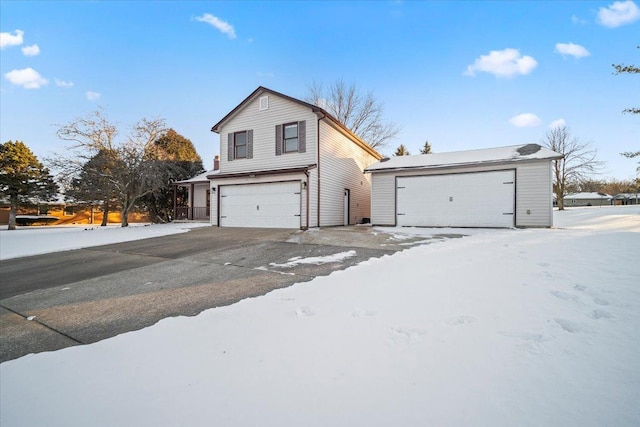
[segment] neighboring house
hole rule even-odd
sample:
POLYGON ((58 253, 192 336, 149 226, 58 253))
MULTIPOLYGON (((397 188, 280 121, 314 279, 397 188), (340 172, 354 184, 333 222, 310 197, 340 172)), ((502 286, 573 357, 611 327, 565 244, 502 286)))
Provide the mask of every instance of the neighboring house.
POLYGON ((381 158, 378 153, 323 109, 313 105, 260 86, 212 128, 220 136, 220 168, 218 174, 209 174, 211 197, 211 225, 241 227, 304 228, 321 226, 335 226, 367 222, 370 217, 370 176, 363 174, 364 169, 381 158))
POLYGON ((203 173, 189 179, 175 182, 173 188, 182 187, 187 189, 188 196, 186 206, 181 206, 177 205, 177 198, 175 192, 173 197, 174 203, 174 220, 210 220, 210 182, 207 176, 219 173, 217 168, 218 160, 218 156, 216 156, 214 169, 203 173))
POLYGON ((561 159, 562 155, 535 144, 455 152, 393 157, 370 166, 364 171, 372 173, 372 223, 376 225, 399 226, 468 227, 552 227, 553 215, 551 164, 552 160, 561 159))
POLYGON ((636 205, 640 204, 640 193, 619 193, 613 197, 612 203, 616 205, 636 205))
POLYGON ((582 192, 580 193, 576 193, 568 194, 563 197, 564 205, 565 207, 580 206, 600 206, 611 205, 613 197, 609 195, 604 193, 592 192, 582 192))

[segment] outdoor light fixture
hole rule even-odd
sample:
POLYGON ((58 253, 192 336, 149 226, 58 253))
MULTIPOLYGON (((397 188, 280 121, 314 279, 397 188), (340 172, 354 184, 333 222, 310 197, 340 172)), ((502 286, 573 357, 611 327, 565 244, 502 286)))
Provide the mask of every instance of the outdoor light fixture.
POLYGON ((307 183, 308 182, 304 181, 302 183, 302 189, 306 189, 307 187, 307 183))

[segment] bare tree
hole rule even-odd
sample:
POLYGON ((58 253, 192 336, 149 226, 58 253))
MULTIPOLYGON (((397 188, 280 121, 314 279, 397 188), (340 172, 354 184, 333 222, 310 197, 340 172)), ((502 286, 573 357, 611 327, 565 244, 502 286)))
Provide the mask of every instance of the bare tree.
POLYGON ((563 158, 555 161, 553 166, 554 192, 557 198, 558 208, 563 211, 564 207, 563 198, 566 194, 569 186, 578 184, 586 180, 599 173, 605 162, 597 160, 597 150, 592 148, 590 143, 586 143, 573 136, 565 125, 548 130, 542 142, 545 146, 554 151, 563 155, 563 158))
MULTIPOLYGON (((634 65, 616 64, 612 64, 612 66, 615 70, 614 75, 625 74, 640 74, 640 67, 634 65)), ((629 107, 631 108, 624 109, 622 113, 640 114, 640 108, 636 107, 629 107)), ((640 49, 640 45, 636 47, 640 49)))
POLYGON ((329 85, 326 90, 321 83, 314 82, 309 88, 309 92, 305 100, 326 110, 355 134, 370 145, 373 149, 381 148, 387 145, 388 141, 397 135, 400 129, 395 123, 385 121, 383 117, 384 107, 381 102, 377 100, 371 92, 363 93, 355 83, 347 83, 342 79, 338 79, 329 85))
POLYGON ((81 171, 90 172, 102 186, 109 186, 121 207, 121 226, 128 227, 128 215, 138 200, 154 191, 163 184, 162 161, 162 154, 158 152, 159 148, 154 143, 161 134, 166 131, 164 119, 142 119, 132 126, 127 136, 121 140, 116 139, 119 134, 118 128, 107 119, 100 109, 85 117, 75 119, 65 125, 60 126, 57 132, 58 138, 72 142, 66 155, 60 155, 50 161, 61 170, 61 176, 66 183, 78 177, 81 171), (109 168, 91 167, 91 160, 101 153, 110 153, 114 160, 109 168))

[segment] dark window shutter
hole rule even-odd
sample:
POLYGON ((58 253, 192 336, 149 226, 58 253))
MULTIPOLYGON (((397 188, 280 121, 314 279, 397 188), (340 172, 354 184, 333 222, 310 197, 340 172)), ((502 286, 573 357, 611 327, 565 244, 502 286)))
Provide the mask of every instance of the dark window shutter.
POLYGON ((228 137, 228 155, 227 160, 230 161, 234 160, 234 134, 229 132, 228 137))
POLYGON ((282 129, 282 125, 276 125, 275 132, 275 152, 276 156, 278 156, 282 155, 282 142, 283 136, 282 129))
POLYGON ((253 130, 248 130, 247 133, 247 159, 252 159, 253 157, 253 130))
POLYGON ((303 153, 307 152, 306 151, 306 121, 302 121, 298 122, 298 152, 303 153))

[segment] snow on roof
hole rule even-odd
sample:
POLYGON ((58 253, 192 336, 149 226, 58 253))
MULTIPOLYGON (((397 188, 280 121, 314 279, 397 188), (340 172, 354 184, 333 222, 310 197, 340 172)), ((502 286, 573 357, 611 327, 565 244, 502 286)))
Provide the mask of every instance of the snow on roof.
POLYGON ((590 199, 610 199, 613 197, 612 196, 604 193, 590 192, 583 192, 581 193, 574 193, 568 194, 563 198, 568 199, 577 199, 581 200, 590 199))
POLYGON ((640 193, 620 193, 616 195, 615 194, 614 199, 640 199, 640 193))
POLYGON ((215 170, 210 170, 202 173, 191 178, 186 180, 177 181, 173 184, 181 184, 200 183, 207 182, 209 181, 207 177, 208 175, 217 174, 219 173, 219 169, 215 170))
POLYGON ((366 168, 364 172, 373 172, 394 169, 411 169, 415 168, 422 169, 491 163, 514 162, 528 160, 547 160, 560 159, 562 155, 551 150, 540 146, 537 144, 522 145, 461 151, 407 156, 395 156, 386 160, 384 159, 366 168))

